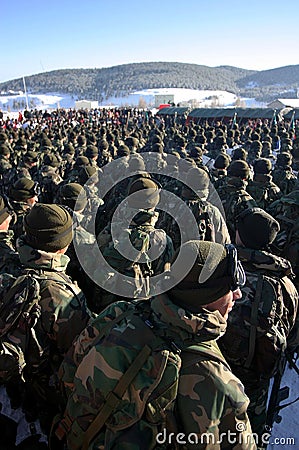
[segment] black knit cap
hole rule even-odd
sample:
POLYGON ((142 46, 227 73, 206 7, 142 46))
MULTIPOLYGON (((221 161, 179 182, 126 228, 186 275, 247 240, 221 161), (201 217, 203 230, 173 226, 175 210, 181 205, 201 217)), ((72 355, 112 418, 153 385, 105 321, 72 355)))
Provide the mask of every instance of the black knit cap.
MULTIPOLYGON (((232 288, 232 277, 229 265, 230 262, 227 250, 223 245, 213 242, 194 240, 183 243, 180 249, 176 251, 173 259, 175 260, 180 252, 182 258, 186 261, 195 261, 188 274, 173 288, 169 292, 170 299, 176 304, 195 312, 204 305, 212 303, 228 293, 232 288), (200 279, 204 274, 204 280, 200 279)), ((181 279, 181 267, 176 267, 173 265, 170 273, 172 280, 181 279)))
POLYGON ((86 150, 85 152, 85 156, 89 158, 94 158, 92 157, 98 156, 99 153, 98 148, 94 145, 88 145, 86 150))
POLYGON ((253 164, 253 168, 255 173, 262 174, 268 174, 270 173, 272 169, 272 165, 270 160, 266 158, 260 158, 256 160, 255 160, 253 164))
POLYGON ((28 244, 34 248, 49 252, 55 252, 64 248, 70 244, 73 236, 72 227, 72 219, 68 211, 63 206, 51 204, 36 203, 24 218, 25 239, 28 244))
POLYGON ((232 161, 228 168, 228 176, 236 177, 244 179, 248 178, 250 171, 250 170, 249 166, 247 162, 242 160, 234 160, 236 161, 232 161))
POLYGON ((249 209, 244 211, 237 217, 236 224, 236 228, 243 244, 248 248, 261 250, 267 248, 267 246, 273 242, 277 235, 280 229, 279 223, 269 214, 261 208, 255 208, 249 209))
POLYGON ((9 196, 12 200, 19 201, 24 201, 28 199, 32 198, 37 195, 35 191, 34 190, 35 182, 29 178, 23 177, 17 180, 10 189, 9 192, 9 196))
POLYGON ((229 155, 225 154, 219 154, 216 158, 214 163, 214 167, 217 169, 226 169, 229 165, 231 161, 231 159, 229 155))
POLYGON ((98 181, 98 177, 95 176, 94 175, 97 173, 97 168, 93 166, 84 166, 80 168, 79 173, 79 181, 82 186, 89 180, 89 178, 93 176, 93 182, 97 183, 96 182, 98 181))
POLYGON ((0 143, 0 155, 9 155, 11 152, 9 148, 6 144, 2 143, 0 143))
POLYGON ((44 156, 43 163, 52 167, 58 167, 60 164, 58 157, 54 154, 48 154, 44 156))
POLYGON ((87 199, 85 189, 78 183, 69 183, 61 186, 58 192, 58 196, 59 202, 63 205, 67 206, 74 211, 78 211, 83 210, 87 203, 87 199))
POLYGON ((128 206, 138 209, 147 209, 154 208, 159 202, 160 198, 158 185, 152 180, 148 178, 139 178, 134 181, 131 185, 129 189, 128 206), (130 194, 138 193, 139 194, 132 195, 130 194))

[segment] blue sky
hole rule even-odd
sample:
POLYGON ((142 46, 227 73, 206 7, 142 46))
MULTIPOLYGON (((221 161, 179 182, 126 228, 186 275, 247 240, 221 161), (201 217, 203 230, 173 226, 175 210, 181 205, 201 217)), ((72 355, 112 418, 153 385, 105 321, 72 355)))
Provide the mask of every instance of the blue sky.
POLYGON ((298 26, 299 8, 299 0, 251 0, 246 2, 239 0, 110 0, 47 0, 15 0, 11 2, 3 0, 0 5, 1 47, 0 82, 37 73, 66 68, 100 68, 135 62, 164 61, 172 61, 199 64, 210 66, 229 65, 250 69, 261 70, 290 65, 299 64, 298 50, 299 38, 298 26))

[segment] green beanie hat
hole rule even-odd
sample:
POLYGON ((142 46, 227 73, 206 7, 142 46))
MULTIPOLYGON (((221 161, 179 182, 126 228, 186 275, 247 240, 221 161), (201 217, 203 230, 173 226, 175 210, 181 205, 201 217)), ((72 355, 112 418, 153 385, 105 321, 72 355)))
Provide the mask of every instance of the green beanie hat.
MULTIPOLYGON (((179 281, 177 285, 169 291, 169 296, 174 303, 195 312, 203 306, 212 303, 228 293, 231 290, 234 283, 232 273, 232 267, 230 267, 230 260, 228 252, 225 246, 214 242, 195 240, 191 240, 183 244, 179 250, 177 250, 174 256, 174 261, 179 253, 185 261, 195 261, 189 272, 182 281, 179 281), (200 277, 204 274, 205 279, 201 282, 200 277)), ((176 266, 172 266, 171 272, 171 279, 175 281, 176 279, 180 280, 181 276, 181 267, 173 268, 176 266)))
MULTIPOLYGON (((89 180, 89 178, 93 176, 98 173, 97 168, 93 166, 84 166, 80 169, 79 174, 79 181, 82 186, 89 180)), ((96 183, 98 180, 98 176, 95 176, 92 181, 96 183)))
POLYGON ((0 225, 4 222, 6 218, 10 216, 9 209, 8 209, 2 196, 0 196, 0 225))
POLYGON ((70 244, 73 236, 72 227, 72 218, 68 211, 62 206, 58 205, 37 203, 32 208, 28 214, 24 217, 25 241, 34 248, 48 252, 55 252, 64 248, 70 244))
POLYGON ((67 183, 69 184, 62 185, 58 192, 58 196, 59 202, 63 205, 67 206, 74 211, 79 211, 85 208, 87 201, 86 193, 84 188, 78 183, 67 183))
POLYGON ((254 173, 259 174, 268 174, 270 173, 272 169, 272 165, 270 160, 266 158, 260 158, 256 160, 255 160, 253 164, 254 173))
POLYGON ((131 185, 129 189, 128 206, 138 209, 147 209, 154 208, 159 202, 160 198, 158 185, 152 180, 148 178, 139 178, 134 181, 131 185), (129 195, 136 193, 137 191, 141 191, 136 194, 131 196, 129 195))
POLYGON ((274 241, 280 229, 279 223, 269 214, 261 208, 254 208, 250 209, 248 208, 237 217, 236 224, 236 228, 239 233, 241 240, 245 247, 260 250, 264 249, 274 241))
POLYGON ((232 161, 228 168, 228 176, 236 177, 244 179, 247 179, 249 175, 250 171, 250 170, 249 166, 247 162, 243 160, 235 160, 233 161, 232 161))
POLYGON ((23 177, 21 178, 20 178, 14 183, 9 192, 9 196, 13 199, 11 200, 20 201, 24 201, 28 199, 32 198, 38 194, 35 190, 36 183, 32 180, 28 178, 24 177, 23 177))
POLYGON ((231 159, 229 155, 225 154, 219 154, 216 158, 214 163, 214 167, 217 169, 226 169, 229 165, 231 161, 231 159))

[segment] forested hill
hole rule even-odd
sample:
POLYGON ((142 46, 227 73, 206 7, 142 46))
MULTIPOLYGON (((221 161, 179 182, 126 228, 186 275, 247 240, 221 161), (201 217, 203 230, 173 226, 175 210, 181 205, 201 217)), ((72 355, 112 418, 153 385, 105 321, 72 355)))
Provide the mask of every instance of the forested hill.
MULTIPOLYGON (((226 90, 243 96, 254 97, 261 100, 270 100, 276 97, 295 97, 299 86, 299 65, 289 66, 263 71, 255 71, 229 66, 210 67, 201 65, 172 62, 151 62, 147 63, 135 63, 115 66, 110 68, 78 69, 65 69, 46 72, 26 77, 27 92, 34 94, 49 93, 60 93, 69 94, 83 98, 93 99, 101 101, 112 96, 118 97, 125 96, 135 91, 154 88, 184 88, 200 90, 226 90)), ((0 83, 0 92, 5 93, 9 91, 23 91, 23 78, 0 83)))

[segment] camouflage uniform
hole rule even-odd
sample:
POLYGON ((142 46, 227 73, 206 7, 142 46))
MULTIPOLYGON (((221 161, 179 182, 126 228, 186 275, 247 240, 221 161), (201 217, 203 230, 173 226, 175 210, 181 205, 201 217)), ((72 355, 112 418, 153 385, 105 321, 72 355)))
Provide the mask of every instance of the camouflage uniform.
POLYGON ((235 177, 227 177, 225 184, 218 188, 217 192, 219 196, 223 206, 225 214, 226 222, 232 241, 233 242, 235 238, 235 229, 236 231, 235 223, 237 216, 243 211, 248 208, 256 207, 257 205, 256 201, 252 197, 246 190, 247 182, 239 178, 235 177))
POLYGON ((12 229, 7 231, 0 231, 0 273, 8 273, 14 276, 18 276, 21 269, 21 265, 18 254, 15 250, 13 243, 13 233, 12 229))
POLYGON ((254 199, 259 207, 265 210, 267 210, 270 204, 275 201, 279 199, 282 195, 280 189, 272 180, 272 176, 268 174, 256 174, 253 180, 249 180, 246 190, 254 199))
MULTIPOLYGON (((265 431, 266 412, 270 379, 278 370, 281 354, 273 355, 261 331, 257 328, 257 335, 254 352, 251 361, 247 363, 249 351, 249 339, 244 330, 244 317, 248 329, 254 320, 250 316, 251 306, 258 290, 259 276, 266 276, 269 284, 262 284, 261 298, 267 299, 267 305, 273 302, 276 316, 282 311, 282 304, 285 310, 282 320, 288 343, 289 350, 293 351, 299 345, 299 318, 297 314, 298 302, 298 294, 294 285, 289 277, 292 272, 290 263, 284 259, 265 251, 241 247, 237 247, 239 256, 246 274, 246 283, 242 290, 242 299, 236 303, 228 318, 227 332, 220 340, 219 345, 232 369, 245 386, 245 391, 250 399, 248 412, 253 432, 261 436, 265 431), (289 336, 287 330, 291 330, 289 336), (281 284, 285 286, 283 290, 281 284)), ((277 327, 277 335, 282 331, 277 327)))
POLYGON ((217 207, 205 199, 200 197, 190 190, 183 187, 180 195, 182 199, 191 211, 198 226, 198 228, 194 230, 187 223, 185 207, 181 206, 177 207, 177 206, 169 204, 170 212, 169 214, 165 214, 159 225, 169 235, 173 242, 175 251, 179 246, 181 242, 181 233, 182 235, 182 240, 185 241, 191 239, 200 239, 208 241, 217 242, 221 244, 230 243, 230 237, 227 226, 221 213, 217 207), (184 229, 179 229, 176 219, 181 219, 181 223, 184 223, 184 229), (185 238, 187 234, 188 239, 185 238), (186 233, 184 237, 184 232, 186 233))
MULTIPOLYGON (((172 240, 162 229, 155 228, 155 222, 158 218, 158 213, 145 210, 141 210, 133 209, 133 215, 131 207, 126 206, 122 220, 115 226, 119 234, 112 239, 111 232, 111 223, 98 235, 97 240, 100 250, 108 264, 119 273, 131 278, 133 281, 127 280, 126 287, 123 284, 122 288, 128 289, 128 297, 137 298, 147 298, 152 294, 150 281, 150 277, 160 274, 170 265, 174 252, 172 240), (132 254, 132 250, 128 247, 122 247, 120 251, 118 249, 122 244, 127 245, 126 242, 131 243, 134 248, 139 253, 137 258, 132 254), (135 212, 135 216, 128 228, 124 228, 125 217, 133 217, 135 212), (157 258, 149 256, 153 253, 161 255, 157 258)), ((99 271, 97 266, 90 270, 94 277, 101 280, 101 284, 107 291, 96 286, 94 293, 94 310, 98 312, 109 304, 119 299, 115 294, 110 293, 109 287, 114 287, 123 280, 111 272, 105 273, 102 269, 99 271)))
POLYGON ((269 210, 270 214, 279 222, 281 228, 279 233, 273 244, 273 251, 278 254, 286 258, 291 262, 293 270, 296 276, 295 284, 299 289, 299 213, 299 190, 295 190, 287 195, 285 195, 270 205, 269 210))
POLYGON ((273 177, 273 181, 280 189, 283 194, 286 195, 295 190, 299 188, 298 180, 291 167, 289 166, 279 167, 281 166, 276 165, 272 173, 273 177))
MULTIPOLYGON (((116 412, 110 417, 90 448, 107 449, 111 448, 134 449, 156 449, 177 448, 174 438, 176 433, 185 433, 185 438, 192 432, 194 439, 198 439, 197 449, 212 449, 228 448, 228 442, 210 444, 219 439, 220 433, 226 433, 230 430, 236 431, 238 442, 243 442, 229 448, 248 449, 255 449, 255 443, 246 444, 246 436, 251 430, 246 411, 248 399, 244 393, 242 384, 231 372, 218 347, 216 341, 225 331, 226 325, 225 320, 218 314, 203 309, 202 313, 192 314, 177 306, 164 294, 152 299, 151 303, 138 301, 135 305, 124 302, 114 303, 101 314, 81 333, 61 366, 61 379, 69 391, 66 413, 70 421, 70 428, 67 434, 68 448, 73 450, 82 448, 84 432, 97 414, 108 392, 113 389, 122 375, 131 364, 148 339, 148 325, 141 319, 143 310, 150 309, 149 322, 157 336, 162 336, 164 351, 153 351, 126 391, 116 412), (99 340, 99 334, 109 321, 136 307, 139 327, 131 317, 124 318, 103 338, 99 340), (168 381, 163 377, 162 360, 168 354, 172 361, 172 373, 168 372, 168 381), (174 367, 181 370, 177 393, 170 390, 170 383, 174 381, 174 367), (170 446, 158 440, 159 432, 162 440, 164 431, 170 440, 170 446), (239 428, 246 431, 236 430, 236 423, 243 423, 239 428), (168 431, 176 431, 172 438, 168 436, 168 431), (181 356, 173 349, 182 349, 181 356), (165 411, 171 421, 166 423, 165 411)), ((194 444, 186 442, 181 448, 193 448, 194 444)))
POLYGON ((69 259, 66 255, 55 253, 50 253, 32 248, 20 237, 17 242, 17 248, 20 256, 20 260, 26 270, 33 270, 39 279, 41 291, 41 298, 39 303, 41 308, 41 314, 35 327, 36 336, 43 350, 41 361, 35 373, 28 373, 25 377, 27 394, 30 400, 24 407, 29 408, 30 414, 35 414, 36 409, 44 429, 48 432, 49 422, 59 406, 55 385, 55 373, 64 355, 70 347, 74 339, 86 325, 90 318, 90 314, 86 306, 84 297, 81 291, 65 273, 69 259), (31 399, 35 397, 35 402, 31 399))
POLYGON ((16 221, 12 224, 11 228, 14 234, 14 240, 16 241, 18 237, 20 237, 24 232, 23 224, 23 220, 26 214, 30 211, 31 207, 32 206, 28 205, 25 201, 13 201, 11 200, 10 202, 13 208, 16 215, 16 221))

